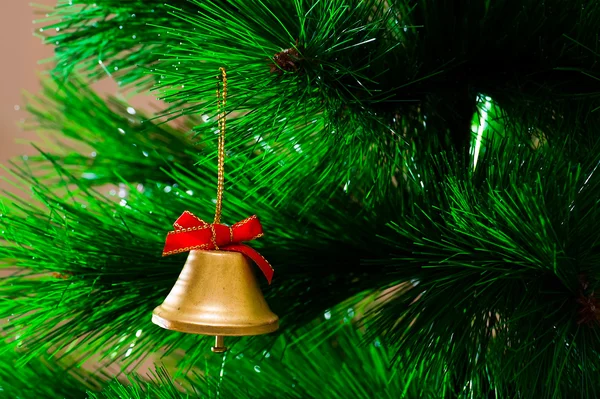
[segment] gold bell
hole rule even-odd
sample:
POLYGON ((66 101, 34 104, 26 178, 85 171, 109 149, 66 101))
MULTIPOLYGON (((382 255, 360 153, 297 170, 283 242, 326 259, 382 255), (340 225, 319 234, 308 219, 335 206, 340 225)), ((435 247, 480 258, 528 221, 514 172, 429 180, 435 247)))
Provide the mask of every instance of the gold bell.
POLYGON ((216 344, 211 351, 220 353, 228 350, 224 345, 223 336, 246 336, 270 333, 278 329, 278 316, 271 311, 260 289, 251 264, 247 257, 238 252, 192 250, 177 281, 162 305, 154 309, 152 322, 163 328, 180 332, 216 336, 216 344))

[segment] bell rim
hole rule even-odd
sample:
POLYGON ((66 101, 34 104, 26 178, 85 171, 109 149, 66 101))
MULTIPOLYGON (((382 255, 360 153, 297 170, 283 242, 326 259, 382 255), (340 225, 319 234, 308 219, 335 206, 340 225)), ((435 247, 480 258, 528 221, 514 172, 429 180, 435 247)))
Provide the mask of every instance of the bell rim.
POLYGON ((267 334, 279 330, 279 317, 273 321, 265 324, 247 326, 220 326, 201 324, 186 322, 170 320, 153 313, 152 318, 152 322, 158 326, 165 329, 178 332, 203 335, 212 336, 251 336, 267 334))

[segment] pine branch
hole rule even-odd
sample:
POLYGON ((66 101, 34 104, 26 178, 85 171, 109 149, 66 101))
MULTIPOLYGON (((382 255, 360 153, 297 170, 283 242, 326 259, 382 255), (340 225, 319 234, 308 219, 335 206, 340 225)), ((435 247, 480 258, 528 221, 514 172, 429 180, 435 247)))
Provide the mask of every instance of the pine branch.
POLYGON ((561 147, 525 151, 517 146, 488 144, 486 153, 474 173, 466 173, 443 157, 438 162, 445 172, 445 181, 425 183, 426 190, 436 193, 436 199, 415 204, 413 213, 409 212, 390 225, 397 235, 384 238, 397 247, 395 259, 374 261, 370 264, 386 264, 387 272, 404 281, 413 277, 414 287, 396 290, 373 315, 370 326, 397 347, 397 359, 423 361, 435 368, 447 363, 450 368, 457 370, 457 387, 463 389, 471 379, 483 373, 493 375, 494 385, 509 390, 502 396, 519 393, 525 397, 545 397, 568 396, 569 392, 592 397, 597 395, 595 375, 581 369, 581 363, 594 370, 600 366, 597 317, 581 324, 581 313, 586 309, 579 299, 595 292, 598 282, 598 220, 597 192, 600 188, 598 145, 578 154, 581 162, 573 162, 561 147), (591 282, 586 291, 581 283, 582 274, 591 282))
MULTIPOLYGON (((12 335, 20 335, 29 350, 25 360, 50 351, 67 355, 75 351, 83 354, 82 362, 91 352, 108 361, 124 358, 126 366, 161 348, 189 350, 190 356, 182 361, 182 368, 198 360, 192 355, 208 348, 196 337, 163 331, 150 324, 149 312, 167 296, 185 260, 185 256, 162 258, 160 253, 168 227, 183 209, 212 209, 213 186, 204 183, 203 174, 212 174, 212 170, 174 170, 173 176, 179 187, 156 184, 141 192, 130 187, 128 196, 117 205, 82 184, 45 154, 47 160, 53 164, 68 193, 59 195, 36 178, 25 168, 14 169, 25 185, 33 187, 36 204, 5 196, 1 223, 7 243, 0 251, 4 267, 18 267, 22 272, 5 278, 0 290, 3 296, 12 299, 0 305, 0 316, 16 315, 6 329, 12 335)), ((304 324, 324 309, 363 290, 370 279, 360 268, 358 251, 367 245, 369 237, 344 233, 346 214, 332 203, 326 218, 320 215, 299 219, 296 211, 304 204, 292 203, 288 209, 275 209, 259 197, 249 202, 240 198, 252 182, 247 181, 228 192, 227 217, 235 221, 257 210, 272 240, 257 247, 277 268, 278 285, 267 293, 280 299, 275 307, 288 329, 304 324), (330 249, 333 244, 342 249, 344 255, 332 257, 330 249), (319 280, 315 285, 305 278, 308 273, 319 280), (365 276, 359 283, 347 285, 358 276, 365 276), (331 289, 331 281, 341 282, 339 288, 331 289), (344 275, 335 277, 341 269, 344 275)))
MULTIPOLYGON (((147 67, 134 69, 132 79, 153 74, 160 97, 174 104, 162 114, 167 119, 198 113, 214 116, 213 100, 216 70, 222 66, 228 67, 231 83, 230 110, 241 116, 232 123, 229 148, 244 151, 247 158, 257 149, 262 155, 248 171, 266 171, 255 178, 255 190, 277 189, 291 197, 316 191, 322 194, 344 188, 368 207, 389 195, 404 163, 421 151, 455 148, 466 155, 471 135, 469 124, 475 110, 474 101, 479 94, 490 95, 502 108, 516 112, 508 114, 521 126, 541 128, 573 115, 576 108, 596 109, 598 86, 598 50, 592 27, 600 17, 600 8, 588 1, 553 0, 542 4, 533 0, 517 5, 501 2, 464 5, 425 1, 351 1, 342 0, 281 2, 228 0, 178 2, 144 5, 134 2, 125 5, 111 1, 98 5, 61 7, 61 49, 74 57, 58 64, 58 73, 89 59, 97 69, 95 54, 105 53, 116 60, 147 67), (515 29, 505 33, 497 21, 513 20, 515 29), (318 184, 305 184, 307 174, 316 175, 318 184), (137 43, 150 49, 131 54, 137 43), (102 18, 99 28, 90 28, 102 18), (150 57, 141 61, 135 57, 150 57)), ((522 132, 510 130, 506 132, 527 143, 530 138, 522 132)), ((306 198, 306 212, 315 208, 316 202, 306 198)), ((208 127, 198 129, 205 138, 208 127)))
MULTIPOLYGON (((28 110, 32 116, 26 127, 40 134, 46 133, 49 137, 47 146, 53 149, 53 160, 78 178, 81 183, 91 185, 115 184, 123 182, 144 184, 150 181, 160 181, 173 184, 160 168, 176 163, 191 168, 195 162, 195 148, 191 137, 186 137, 185 130, 189 131, 194 124, 198 122, 191 118, 181 128, 184 133, 166 125, 157 125, 150 122, 146 116, 133 108, 113 98, 104 99, 93 93, 87 84, 73 79, 59 86, 53 82, 45 82, 42 93, 36 96, 28 96, 28 110)), ((35 175, 49 184, 55 170, 44 156, 29 158, 29 165, 35 175)))
POLYGON ((209 358, 205 367, 184 379, 177 379, 170 376, 165 369, 158 369, 151 384, 132 379, 129 384, 114 383, 100 393, 90 395, 92 399, 143 398, 150 397, 164 399, 212 397, 233 398, 270 398, 275 393, 280 398, 339 398, 343 397, 364 398, 437 398, 448 397, 445 393, 447 383, 439 373, 436 378, 430 370, 405 368, 399 371, 388 369, 389 356, 378 340, 365 344, 362 334, 355 331, 348 321, 340 325, 341 320, 332 319, 323 323, 337 323, 335 334, 317 340, 304 338, 298 341, 299 335, 307 331, 302 331, 293 338, 280 337, 272 348, 258 356, 249 356, 242 353, 228 353, 222 361, 220 356, 209 358), (330 371, 326 377, 321 371, 325 368, 330 371))
MULTIPOLYGON (((179 23, 169 15, 170 8, 162 1, 135 0, 126 2, 111 0, 98 2, 85 0, 58 0, 57 8, 40 23, 48 24, 39 30, 45 35, 45 42, 56 46, 56 59, 55 76, 64 79, 74 72, 96 79, 108 76, 116 77, 120 86, 138 84, 142 86, 151 84, 153 79, 148 77, 149 68, 158 60, 157 54, 165 51, 167 39, 162 31, 151 28, 150 23, 160 23, 167 27, 175 28, 179 23)), ((169 4, 187 7, 187 0, 173 0, 169 4)))
POLYGON ((101 376, 93 374, 82 369, 75 368, 67 371, 65 365, 58 362, 53 359, 41 358, 34 359, 25 366, 21 366, 18 353, 5 349, 0 355, 0 396, 9 398, 33 399, 58 397, 68 399, 82 399, 87 397, 86 389, 99 389, 106 384, 101 376))
POLYGON ((119 399, 123 398, 138 399, 148 398, 161 399, 190 399, 198 396, 183 393, 180 385, 169 374, 165 368, 156 368, 151 377, 150 382, 137 376, 133 376, 129 377, 129 383, 125 384, 119 381, 115 381, 100 392, 88 392, 88 399, 119 399))

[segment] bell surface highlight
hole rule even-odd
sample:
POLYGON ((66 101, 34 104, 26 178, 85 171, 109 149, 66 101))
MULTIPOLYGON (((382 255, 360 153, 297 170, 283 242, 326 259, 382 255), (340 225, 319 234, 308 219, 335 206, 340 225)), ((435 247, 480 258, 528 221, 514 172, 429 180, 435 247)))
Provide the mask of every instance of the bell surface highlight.
POLYGON ((222 336, 246 336, 270 333, 279 329, 278 316, 271 311, 260 289, 250 261, 242 254, 237 252, 192 250, 177 281, 162 305, 154 309, 152 322, 163 328, 180 332, 216 336, 216 346, 212 348, 214 352, 225 352, 222 336))

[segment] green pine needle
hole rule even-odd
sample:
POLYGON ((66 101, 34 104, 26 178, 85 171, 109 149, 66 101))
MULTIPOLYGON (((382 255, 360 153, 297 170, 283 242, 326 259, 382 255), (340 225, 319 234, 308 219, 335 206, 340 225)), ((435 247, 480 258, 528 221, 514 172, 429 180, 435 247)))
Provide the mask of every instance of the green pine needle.
POLYGON ((84 369, 74 368, 67 370, 65 364, 57 362, 53 359, 41 358, 32 359, 26 366, 19 366, 21 354, 13 351, 5 351, 0 354, 0 397, 5 398, 33 399, 50 398, 81 399, 87 398, 86 391, 90 389, 99 390, 105 385, 108 377, 100 372, 95 374, 84 369))

